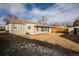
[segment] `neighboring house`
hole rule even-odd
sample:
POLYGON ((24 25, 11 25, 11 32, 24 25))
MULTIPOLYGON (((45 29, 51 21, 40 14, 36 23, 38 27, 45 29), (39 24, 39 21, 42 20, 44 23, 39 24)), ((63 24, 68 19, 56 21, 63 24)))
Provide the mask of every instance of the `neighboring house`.
POLYGON ((69 35, 79 35, 79 27, 78 26, 76 27, 70 27, 68 31, 69 35))
POLYGON ((7 31, 10 33, 17 34, 21 35, 20 34, 22 35, 23 33, 23 35, 28 34, 34 35, 37 34, 50 33, 51 31, 51 27, 50 27, 46 25, 39 24, 32 22, 21 20, 16 18, 10 17, 5 19, 6 23, 6 27, 5 25, 7 31))

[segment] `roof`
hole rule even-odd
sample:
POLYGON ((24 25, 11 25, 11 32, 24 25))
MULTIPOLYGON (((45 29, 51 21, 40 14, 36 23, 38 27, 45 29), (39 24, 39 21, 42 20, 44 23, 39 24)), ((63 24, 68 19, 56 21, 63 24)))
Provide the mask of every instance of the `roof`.
POLYGON ((51 26, 39 24, 37 24, 36 27, 47 27, 51 28, 51 26))
POLYGON ((23 20, 16 18, 12 17, 8 17, 4 19, 6 20, 5 21, 10 23, 17 24, 36 24, 36 27, 49 27, 51 26, 40 24, 28 21, 23 20))
POLYGON ((19 24, 34 24, 34 22, 27 21, 16 18, 9 17, 4 20, 10 23, 19 24))

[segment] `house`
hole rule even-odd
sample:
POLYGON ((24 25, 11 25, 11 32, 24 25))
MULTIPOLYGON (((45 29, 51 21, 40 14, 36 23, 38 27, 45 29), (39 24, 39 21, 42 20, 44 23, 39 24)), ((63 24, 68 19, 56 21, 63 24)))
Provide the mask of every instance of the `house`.
POLYGON ((68 30, 68 34, 71 35, 78 35, 79 37, 79 27, 78 26, 76 27, 70 27, 68 30))
POLYGON ((19 34, 24 35, 29 34, 33 35, 38 34, 50 33, 51 31, 51 27, 46 25, 39 24, 32 22, 27 21, 18 19, 19 18, 9 17, 5 19, 6 23, 6 27, 5 25, 6 29, 6 31, 8 31, 10 33, 16 34, 21 35, 19 34))

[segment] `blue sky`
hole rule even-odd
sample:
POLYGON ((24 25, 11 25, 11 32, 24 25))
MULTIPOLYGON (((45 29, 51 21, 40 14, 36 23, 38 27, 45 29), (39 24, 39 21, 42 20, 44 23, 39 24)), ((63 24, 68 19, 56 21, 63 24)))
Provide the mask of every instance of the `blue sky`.
POLYGON ((46 17, 48 20, 49 25, 51 23, 72 23, 76 20, 73 19, 78 16, 79 16, 79 4, 75 3, 77 4, 73 4, 69 3, 71 4, 68 4, 64 3, 66 4, 62 3, 64 4, 60 3, 55 4, 57 3, 30 3, 22 4, 24 3, 20 4, 19 3, 15 4, 10 4, 6 3, 6 4, 1 3, 0 6, 0 25, 5 23, 1 20, 5 18, 4 17, 10 14, 16 16, 21 19, 31 21, 36 21, 40 18, 42 17, 46 17))

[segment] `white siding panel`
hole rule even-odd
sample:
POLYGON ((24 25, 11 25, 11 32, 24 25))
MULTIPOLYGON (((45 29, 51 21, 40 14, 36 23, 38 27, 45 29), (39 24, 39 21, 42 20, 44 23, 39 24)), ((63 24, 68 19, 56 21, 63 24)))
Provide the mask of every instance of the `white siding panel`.
POLYGON ((28 33, 32 35, 36 34, 35 33, 35 28, 34 30, 35 24, 26 24, 26 33, 28 33), (31 29, 28 29, 28 26, 31 26, 31 29))
POLYGON ((68 32, 69 32, 70 35, 73 35, 74 33, 74 28, 69 28, 68 32))
POLYGON ((70 28, 69 29, 69 33, 70 35, 74 35, 76 34, 74 34, 74 28, 78 29, 77 30, 77 34, 76 35, 77 35, 79 35, 79 27, 72 27, 70 28))
POLYGON ((7 25, 6 26, 6 30, 9 30, 10 33, 21 35, 26 35, 26 33, 28 33, 32 35, 39 34, 47 33, 51 33, 51 28, 49 28, 49 32, 47 31, 42 32, 44 31, 41 31, 41 29, 43 27, 39 27, 39 31, 38 32, 36 26, 35 28, 36 24, 25 24, 27 25, 20 24, 16 24, 14 25, 18 28, 14 28, 14 26, 13 28, 14 24, 9 24, 7 25), (28 26, 31 26, 31 29, 28 29, 28 26), (18 29, 21 28, 23 29, 18 29))
MULTIPOLYGON (((44 33, 50 33, 51 32, 51 28, 49 28, 49 32, 48 32, 48 30, 47 31, 44 30, 44 31, 41 31, 41 29, 42 27, 39 27, 39 30, 37 31, 36 27, 35 27, 35 34, 44 34, 44 33)), ((48 28, 47 29, 48 29, 48 28)))

